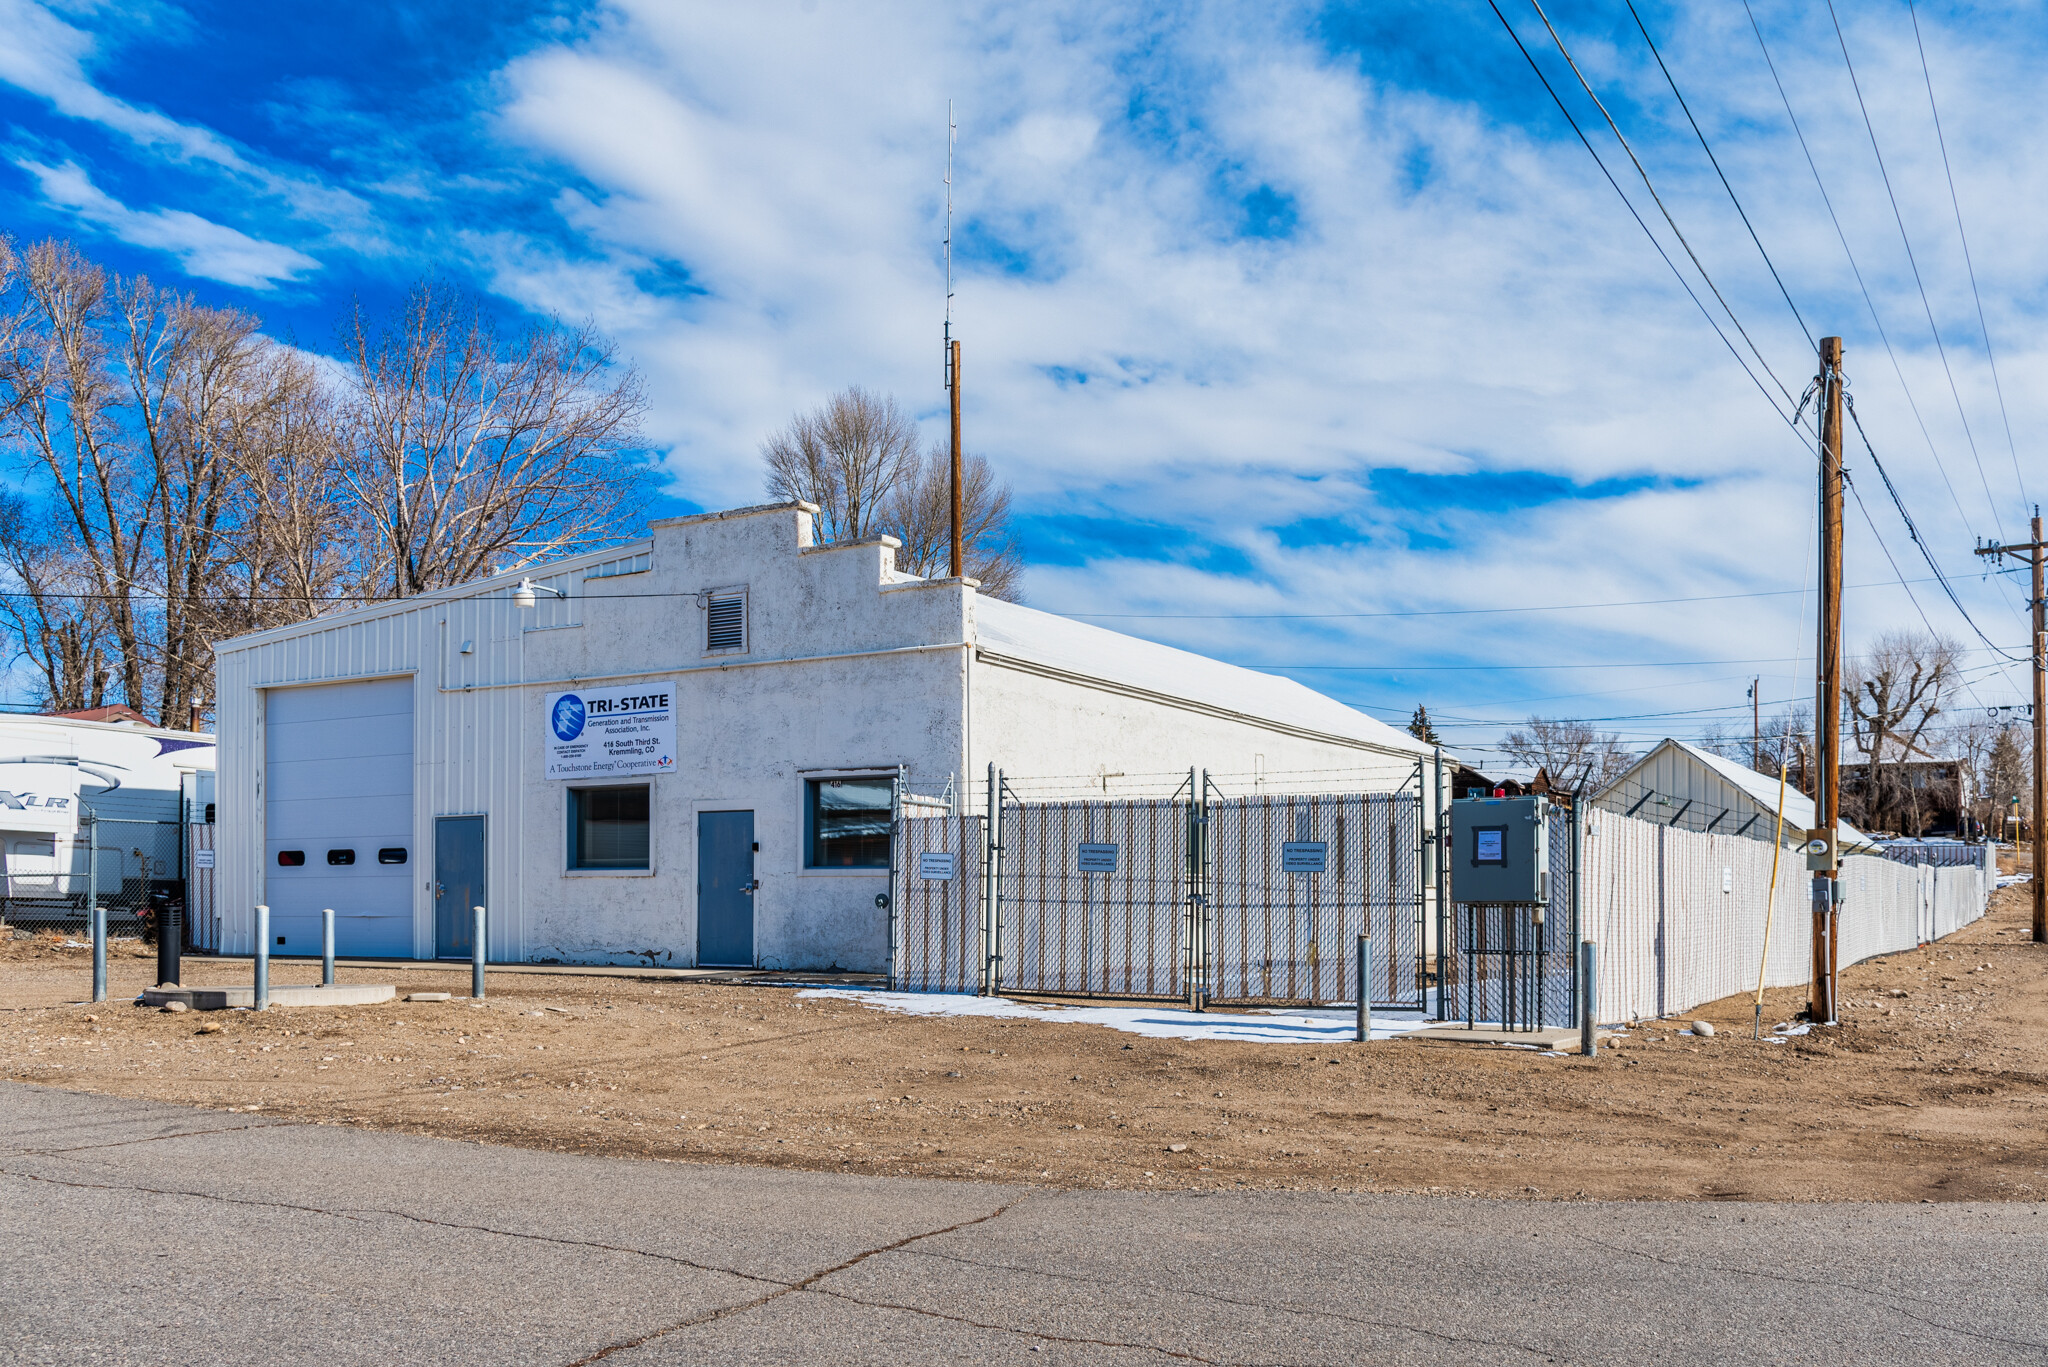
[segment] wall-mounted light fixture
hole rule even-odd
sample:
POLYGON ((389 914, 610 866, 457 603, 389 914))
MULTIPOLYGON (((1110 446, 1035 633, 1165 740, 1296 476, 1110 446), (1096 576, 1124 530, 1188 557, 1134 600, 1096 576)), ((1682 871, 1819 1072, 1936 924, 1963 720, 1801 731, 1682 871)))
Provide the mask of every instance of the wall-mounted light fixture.
POLYGON ((548 586, 535 584, 531 578, 523 578, 512 595, 516 607, 523 609, 535 608, 537 601, 536 592, 547 592, 565 601, 568 596, 565 592, 548 586))

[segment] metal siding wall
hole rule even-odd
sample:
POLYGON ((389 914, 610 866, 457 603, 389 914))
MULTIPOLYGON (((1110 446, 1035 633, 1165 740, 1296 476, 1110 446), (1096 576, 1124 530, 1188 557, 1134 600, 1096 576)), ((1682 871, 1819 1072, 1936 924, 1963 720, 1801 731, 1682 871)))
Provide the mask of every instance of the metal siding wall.
MULTIPOLYGON (((1771 842, 1676 829, 1603 811, 1592 814, 1585 844, 1582 896, 1583 933, 1600 944, 1599 1014, 1603 1022, 1658 1017, 1755 989, 1764 936, 1772 851, 1771 842), (1725 869, 1731 891, 1722 892, 1725 869)), ((1842 965, 1913 948, 1925 938, 1940 938, 1983 916, 1990 885, 1978 868, 1921 869, 1872 856, 1849 856, 1843 862, 1842 965)), ((1812 936, 1810 876, 1797 852, 1787 850, 1779 862, 1763 985, 1782 988, 1809 979, 1812 936)))
POLYGON ((223 953, 250 953, 254 904, 265 900, 261 777, 263 689, 297 684, 408 675, 414 679, 414 849, 423 853, 413 879, 414 954, 424 958, 433 954, 432 900, 426 889, 430 871, 434 815, 479 812, 489 817, 490 958, 516 961, 527 954, 527 919, 518 853, 524 837, 521 780, 525 757, 519 723, 528 689, 498 688, 470 693, 441 691, 443 618, 448 621, 446 653, 454 654, 464 638, 477 642, 465 683, 495 683, 519 677, 524 636, 509 600, 479 598, 430 603, 406 611, 221 652, 218 658, 219 698, 218 884, 223 953))

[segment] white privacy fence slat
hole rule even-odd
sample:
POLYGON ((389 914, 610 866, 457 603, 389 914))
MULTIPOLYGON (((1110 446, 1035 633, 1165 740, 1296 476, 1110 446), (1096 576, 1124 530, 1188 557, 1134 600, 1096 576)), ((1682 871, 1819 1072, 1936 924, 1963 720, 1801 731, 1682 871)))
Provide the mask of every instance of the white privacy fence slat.
MULTIPOLYGON (((1764 974, 1765 987, 1790 986, 1810 980, 1812 944, 1810 876, 1798 851, 1787 850, 1780 856, 1775 897, 1769 896, 1773 848, 1770 841, 1695 832, 1600 812, 1588 821, 1583 857, 1582 934, 1600 945, 1599 1014, 1604 1022, 1673 1014, 1712 1000, 1756 989, 1769 903, 1769 955, 1764 974)), ((1908 865, 1877 856, 1849 856, 1842 862, 1841 965, 1900 951, 1952 933, 1982 916, 1995 881, 1987 852, 1981 865, 1938 868, 1908 865)))

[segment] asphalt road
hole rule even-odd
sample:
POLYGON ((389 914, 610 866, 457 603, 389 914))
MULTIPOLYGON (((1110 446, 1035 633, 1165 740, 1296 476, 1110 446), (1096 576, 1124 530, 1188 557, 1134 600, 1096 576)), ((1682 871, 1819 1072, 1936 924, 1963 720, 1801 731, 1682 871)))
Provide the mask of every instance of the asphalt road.
POLYGON ((311 1125, 0 1083, 0 1362, 15 1363, 658 1364, 1159 1363, 1308 1364, 2044 1362, 2048 1357, 2048 1205, 1744 1205, 1555 1203, 1319 1194, 1093 1193, 577 1157, 311 1125))

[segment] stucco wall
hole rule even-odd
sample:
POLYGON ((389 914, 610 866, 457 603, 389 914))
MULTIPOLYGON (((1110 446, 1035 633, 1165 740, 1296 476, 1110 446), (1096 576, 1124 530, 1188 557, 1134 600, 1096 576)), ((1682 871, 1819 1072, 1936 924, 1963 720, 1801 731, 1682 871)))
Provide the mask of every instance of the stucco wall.
POLYGON ((978 803, 983 767, 991 761, 1022 777, 1164 773, 1196 765, 1249 784, 1251 774, 1325 770, 1342 789, 1399 787, 1414 772, 1414 756, 1288 732, 1285 718, 1266 723, 1045 671, 969 660, 974 594, 964 583, 899 577, 888 541, 814 548, 808 512, 796 504, 655 523, 647 542, 551 565, 536 581, 571 595, 522 610, 511 600, 519 575, 226 643, 220 648, 221 816, 217 833, 224 950, 248 952, 252 905, 263 900, 263 714, 268 690, 352 679, 407 676, 414 692, 414 848, 424 853, 414 888, 414 953, 433 953, 432 832, 436 816, 483 813, 488 819, 489 951, 494 959, 695 964, 697 956, 697 815, 703 811, 751 810, 756 843, 755 951, 764 968, 884 969, 887 963, 886 870, 833 871, 804 868, 805 780, 839 774, 903 772, 918 791, 937 792, 951 780, 964 801, 978 803), (567 784, 543 776, 544 698, 577 684, 674 680, 678 768, 651 777, 650 869, 632 873, 567 870, 567 784), (749 645, 742 655, 706 655, 703 593, 744 587, 749 645), (646 570, 591 579, 598 566, 645 553, 646 570))

